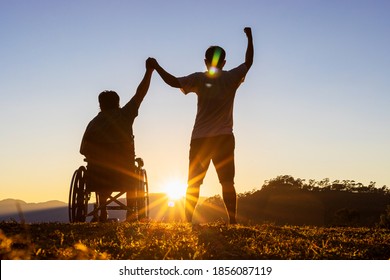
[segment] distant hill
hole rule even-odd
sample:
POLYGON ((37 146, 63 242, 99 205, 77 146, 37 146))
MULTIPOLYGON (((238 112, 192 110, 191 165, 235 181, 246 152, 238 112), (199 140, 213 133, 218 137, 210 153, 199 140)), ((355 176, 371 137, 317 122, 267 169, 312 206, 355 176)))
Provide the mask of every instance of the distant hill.
MULTIPOLYGON (((254 190, 237 196, 237 221, 242 224, 261 224, 270 222, 279 225, 347 226, 374 226, 380 223, 383 216, 390 207, 390 188, 384 186, 378 189, 372 181, 368 186, 349 180, 338 180, 331 182, 328 178, 321 181, 297 179, 289 175, 282 175, 267 181, 260 190, 254 190)), ((7 221, 14 220, 18 222, 24 219, 27 223, 44 222, 69 222, 67 203, 59 201, 51 201, 40 203, 27 203, 23 201, 14 199, 0 200, 0 221, 7 221)), ((174 222, 184 221, 185 203, 184 198, 172 204, 164 193, 149 193, 150 203, 150 218, 155 221, 174 222)), ((220 195, 208 198, 201 198, 196 208, 193 221, 197 223, 205 223, 219 221, 227 221, 227 215, 224 203, 220 195)), ((125 219, 125 211, 109 211, 109 218, 116 218, 121 221, 125 219)), ((388 215, 390 221, 390 210, 388 215)), ((88 216, 87 221, 91 220, 88 216)))
POLYGON ((67 205, 65 202, 63 202, 56 200, 38 203, 27 203, 22 200, 12 199, 6 199, 0 201, 0 215, 17 212, 18 206, 24 211, 31 211, 47 209, 52 208, 63 207, 67 205))
POLYGON ((0 201, 0 221, 14 220, 19 222, 24 218, 26 222, 63 222, 68 221, 67 203, 55 200, 46 202, 36 203, 27 203, 21 200, 13 199, 6 199, 0 201))
MULTIPOLYGON (((237 220, 242 224, 254 224, 273 223, 277 225, 320 226, 340 226, 373 227, 380 223, 390 205, 390 189, 385 186, 377 188, 373 182, 368 186, 348 180, 330 182, 329 180, 317 181, 311 180, 307 183, 301 179, 296 179, 288 175, 284 175, 267 181, 261 189, 238 195, 237 220)), ((208 199, 198 207, 198 217, 202 217, 202 222, 211 222, 221 220, 227 221, 226 211, 221 196, 216 196, 208 199)))

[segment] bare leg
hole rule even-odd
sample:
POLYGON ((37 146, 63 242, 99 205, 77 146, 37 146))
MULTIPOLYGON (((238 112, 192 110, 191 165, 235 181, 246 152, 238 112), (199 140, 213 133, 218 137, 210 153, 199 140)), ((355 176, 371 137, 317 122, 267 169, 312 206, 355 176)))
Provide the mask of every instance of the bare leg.
POLYGON ((198 201, 199 197, 200 184, 195 184, 197 185, 189 185, 187 189, 186 196, 185 214, 186 216, 187 222, 191 223, 192 221, 194 211, 198 201))
POLYGON ((222 183, 223 193, 223 199, 228 213, 229 221, 230 224, 236 224, 236 217, 237 201, 235 188, 233 183, 222 183))

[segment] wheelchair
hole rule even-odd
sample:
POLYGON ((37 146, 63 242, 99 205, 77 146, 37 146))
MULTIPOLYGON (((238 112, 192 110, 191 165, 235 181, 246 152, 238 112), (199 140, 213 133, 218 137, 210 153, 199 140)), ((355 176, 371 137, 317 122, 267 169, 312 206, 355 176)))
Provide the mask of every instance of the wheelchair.
MULTIPOLYGON (((126 190, 118 190, 114 188, 108 191, 113 191, 106 202, 99 201, 99 196, 92 186, 87 183, 86 176, 88 169, 86 166, 80 166, 73 174, 71 181, 70 187, 68 209, 70 223, 81 222, 86 222, 88 217, 92 217, 90 222, 99 221, 99 211, 101 211, 102 207, 106 207, 106 210, 132 210, 118 199, 126 193, 126 190), (95 200, 92 210, 90 201, 94 193, 95 200)), ((136 209, 135 210, 138 215, 138 220, 149 219, 149 196, 147 174, 144 168, 144 161, 140 158, 135 158, 135 172, 137 177, 136 186, 128 186, 131 187, 135 187, 137 195, 136 200, 136 209)))

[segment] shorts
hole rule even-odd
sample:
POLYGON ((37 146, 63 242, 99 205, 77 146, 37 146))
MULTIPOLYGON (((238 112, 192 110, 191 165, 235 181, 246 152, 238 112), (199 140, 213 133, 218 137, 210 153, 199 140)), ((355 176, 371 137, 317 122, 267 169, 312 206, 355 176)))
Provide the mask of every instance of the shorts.
POLYGON ((188 183, 189 185, 202 184, 209 166, 211 160, 213 161, 220 183, 234 183, 235 170, 234 159, 235 140, 234 135, 222 135, 204 138, 194 139, 191 140, 189 156, 189 168, 188 183))

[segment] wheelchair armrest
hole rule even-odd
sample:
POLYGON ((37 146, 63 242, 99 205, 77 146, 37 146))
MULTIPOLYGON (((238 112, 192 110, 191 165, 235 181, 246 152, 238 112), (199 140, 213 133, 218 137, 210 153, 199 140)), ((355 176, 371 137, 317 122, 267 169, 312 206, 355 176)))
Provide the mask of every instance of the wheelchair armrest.
MULTIPOLYGON (((144 166, 144 162, 143 159, 138 157, 138 158, 135 159, 136 164, 137 162, 137 167, 140 168, 142 168, 144 166)), ((87 158, 84 158, 83 161, 88 163, 88 162, 87 158)))

